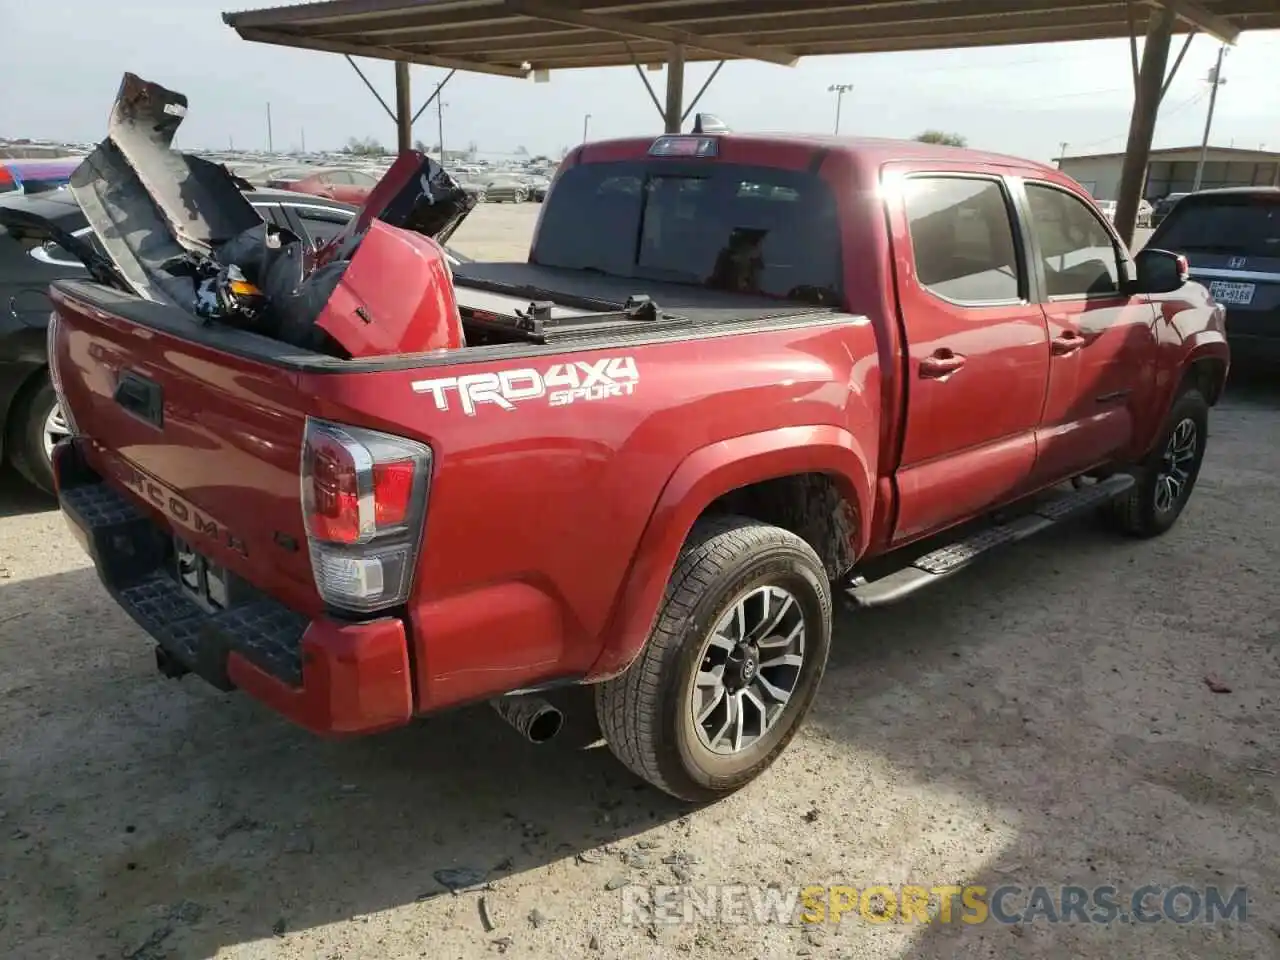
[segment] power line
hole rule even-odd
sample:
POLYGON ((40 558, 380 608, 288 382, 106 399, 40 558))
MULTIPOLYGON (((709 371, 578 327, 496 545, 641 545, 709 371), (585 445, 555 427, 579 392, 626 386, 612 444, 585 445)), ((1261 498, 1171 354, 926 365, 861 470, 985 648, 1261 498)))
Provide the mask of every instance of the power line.
MULTIPOLYGON (((1159 119, 1164 119, 1172 115, 1191 108, 1202 100, 1208 95, 1208 91, 1201 90, 1188 99, 1161 110, 1159 119)), ((1124 131, 1098 140, 1082 143, 1071 141, 1070 145, 1074 148, 1088 148, 1127 138, 1128 132, 1124 131)))

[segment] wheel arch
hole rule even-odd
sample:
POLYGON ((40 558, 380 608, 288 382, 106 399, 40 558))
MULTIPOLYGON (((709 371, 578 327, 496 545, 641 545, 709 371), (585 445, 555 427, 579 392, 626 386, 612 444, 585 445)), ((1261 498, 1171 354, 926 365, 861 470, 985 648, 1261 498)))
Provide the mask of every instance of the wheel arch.
POLYGON ((827 425, 785 428, 746 435, 708 445, 693 452, 675 469, 660 494, 614 602, 601 651, 585 679, 599 681, 623 672, 642 650, 660 606, 665 587, 690 530, 700 517, 715 512, 732 512, 790 529, 813 546, 833 577, 866 549, 873 491, 866 455, 853 435, 843 428, 827 425), (788 501, 790 496, 800 496, 800 502, 788 501))
POLYGON ((0 380, 0 464, 7 458, 7 441, 14 427, 12 419, 15 410, 20 407, 21 401, 33 391, 39 388, 41 377, 47 375, 48 364, 32 361, 20 375, 0 380))

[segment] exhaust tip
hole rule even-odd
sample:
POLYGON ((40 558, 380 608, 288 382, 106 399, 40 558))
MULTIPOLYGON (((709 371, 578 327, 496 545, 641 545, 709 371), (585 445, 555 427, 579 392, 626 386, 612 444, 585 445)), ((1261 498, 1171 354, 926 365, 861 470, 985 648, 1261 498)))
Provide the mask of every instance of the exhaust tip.
POLYGON ((517 695, 494 699, 489 703, 499 715, 524 738, 534 744, 544 743, 555 737, 562 729, 564 718, 562 712, 544 699, 535 696, 517 695))
POLYGON ((555 737, 560 731, 563 725, 563 714, 556 708, 547 705, 547 708, 543 710, 530 722, 526 736, 532 743, 544 743, 555 737))

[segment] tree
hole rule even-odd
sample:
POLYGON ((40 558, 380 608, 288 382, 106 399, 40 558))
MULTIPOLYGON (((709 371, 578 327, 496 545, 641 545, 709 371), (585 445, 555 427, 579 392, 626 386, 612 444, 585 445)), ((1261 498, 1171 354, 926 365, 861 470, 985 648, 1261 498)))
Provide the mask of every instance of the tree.
POLYGON ((959 134, 930 129, 913 138, 920 142, 959 147, 965 147, 967 143, 967 138, 959 134))
POLYGON ((384 156, 388 151, 373 137, 362 139, 350 137, 341 152, 356 156, 384 156))
POLYGON ((430 152, 426 144, 421 140, 419 139, 414 141, 413 147, 415 151, 422 153, 426 153, 430 152))
POLYGON ((515 153, 519 156, 528 157, 529 152, 525 146, 521 145, 516 147, 515 153))

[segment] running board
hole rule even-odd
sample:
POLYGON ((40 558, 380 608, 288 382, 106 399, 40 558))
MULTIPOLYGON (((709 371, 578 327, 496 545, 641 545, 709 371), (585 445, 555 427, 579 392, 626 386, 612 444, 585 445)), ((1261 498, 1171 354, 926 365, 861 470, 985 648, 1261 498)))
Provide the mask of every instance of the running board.
POLYGON ((1107 479, 1057 496, 1040 504, 1031 512, 1006 523, 986 528, 916 559, 912 564, 877 580, 857 582, 845 592, 856 607, 869 608, 891 604, 934 584, 969 566, 977 558, 1002 546, 1025 539, 1071 517, 1111 500, 1130 489, 1136 480, 1130 474, 1115 474, 1107 479))

